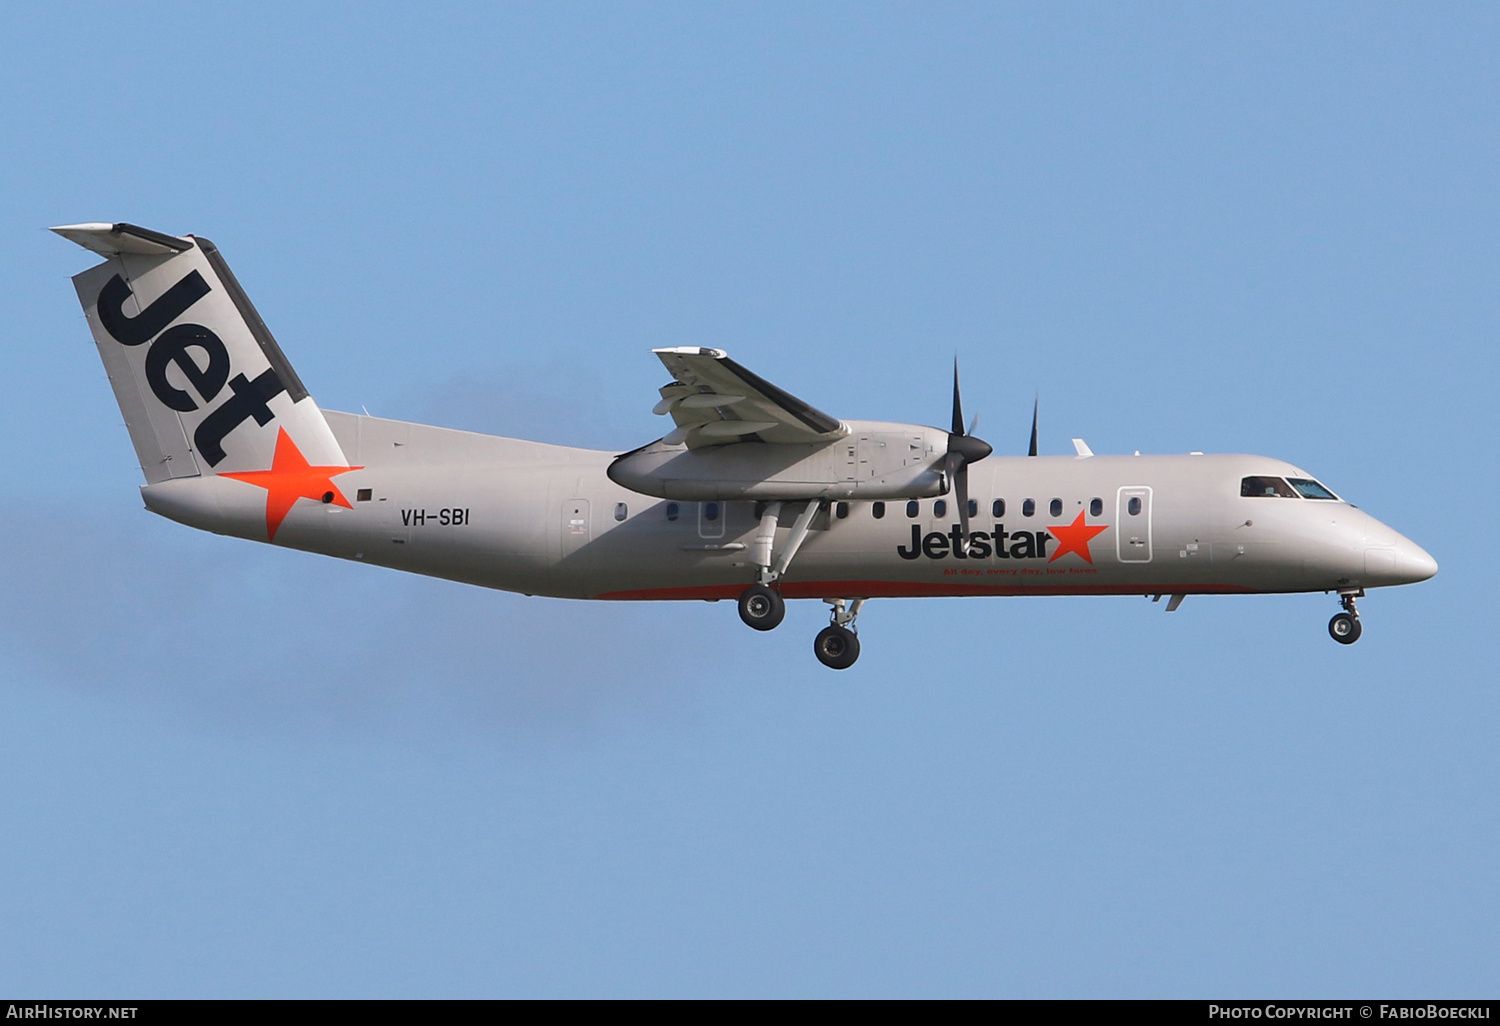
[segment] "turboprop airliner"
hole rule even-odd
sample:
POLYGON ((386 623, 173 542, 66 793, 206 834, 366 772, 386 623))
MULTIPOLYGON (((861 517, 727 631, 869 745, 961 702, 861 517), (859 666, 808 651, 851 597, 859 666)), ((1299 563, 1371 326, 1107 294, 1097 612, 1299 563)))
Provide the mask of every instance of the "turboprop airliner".
POLYGON ((1421 582, 1438 571, 1431 555, 1288 462, 1254 455, 1095 455, 1077 438, 1074 456, 1037 456, 1035 408, 1029 456, 1001 457, 964 426, 956 369, 950 428, 832 417, 759 377, 716 348, 680 347, 654 350, 670 376, 655 407, 674 427, 651 443, 622 452, 579 449, 326 410, 316 404, 214 245, 202 237, 169 235, 124 223, 89 223, 51 229, 105 259, 72 278, 141 465, 146 509, 202 530, 528 595, 607 600, 735 600, 744 623, 763 632, 781 624, 787 599, 821 599, 832 608, 813 650, 824 666, 846 669, 859 657, 858 614, 869 599, 926 596, 1141 595, 1168 599, 1170 613, 1189 595, 1318 592, 1336 595, 1341 607, 1327 626, 1335 641, 1351 645, 1362 633, 1356 602, 1369 588, 1421 582))

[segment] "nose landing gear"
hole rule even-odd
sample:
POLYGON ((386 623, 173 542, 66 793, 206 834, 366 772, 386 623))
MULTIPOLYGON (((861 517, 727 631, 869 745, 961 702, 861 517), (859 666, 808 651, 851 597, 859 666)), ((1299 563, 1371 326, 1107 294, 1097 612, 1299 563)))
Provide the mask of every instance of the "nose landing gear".
POLYGON ((1362 629, 1355 601, 1363 595, 1363 590, 1341 592, 1341 601, 1344 611, 1334 616, 1328 624, 1329 635, 1340 644, 1349 645, 1357 641, 1361 635, 1362 629))

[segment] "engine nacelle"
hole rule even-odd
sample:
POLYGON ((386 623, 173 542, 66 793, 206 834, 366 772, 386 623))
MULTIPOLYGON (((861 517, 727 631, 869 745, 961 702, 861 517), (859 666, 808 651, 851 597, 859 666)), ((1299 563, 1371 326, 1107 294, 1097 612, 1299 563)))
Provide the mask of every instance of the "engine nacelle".
POLYGON ((749 441, 693 449, 657 442, 618 457, 608 469, 609 478, 624 487, 649 496, 683 501, 782 500, 829 499, 894 500, 945 495, 949 485, 942 471, 948 433, 931 427, 873 422, 848 422, 849 434, 832 442, 803 444, 772 444, 749 441))

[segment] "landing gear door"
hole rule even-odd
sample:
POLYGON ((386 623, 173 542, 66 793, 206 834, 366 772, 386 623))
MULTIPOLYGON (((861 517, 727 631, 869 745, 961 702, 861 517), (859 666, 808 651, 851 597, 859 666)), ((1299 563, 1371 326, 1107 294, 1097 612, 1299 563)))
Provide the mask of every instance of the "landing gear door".
POLYGON ((1121 563, 1144 563, 1152 561, 1152 489, 1148 487, 1120 487, 1117 497, 1116 528, 1117 557, 1121 563))

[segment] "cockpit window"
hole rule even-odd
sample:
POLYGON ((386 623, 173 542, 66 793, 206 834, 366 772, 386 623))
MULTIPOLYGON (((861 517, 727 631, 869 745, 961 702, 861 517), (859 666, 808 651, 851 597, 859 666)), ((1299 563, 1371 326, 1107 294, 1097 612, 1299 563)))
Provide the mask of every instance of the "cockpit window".
POLYGON ((1332 500, 1338 500, 1336 496, 1318 482, 1310 479, 1289 478, 1289 482, 1302 496, 1309 499, 1332 500))
POLYGON ((1256 496, 1270 495, 1285 499, 1295 499, 1297 495, 1289 484, 1278 477, 1249 477, 1240 479, 1240 494, 1244 496, 1256 496))

